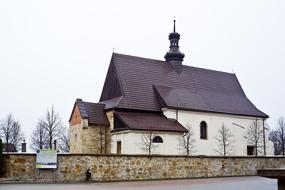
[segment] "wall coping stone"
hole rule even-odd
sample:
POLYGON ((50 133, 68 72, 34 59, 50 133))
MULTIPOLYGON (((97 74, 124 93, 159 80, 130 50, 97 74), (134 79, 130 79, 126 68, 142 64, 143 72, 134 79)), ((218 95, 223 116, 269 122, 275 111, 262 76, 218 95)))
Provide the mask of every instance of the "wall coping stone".
MULTIPOLYGON (((247 159, 251 158, 258 159, 264 159, 279 158, 283 158, 285 159, 282 155, 270 156, 225 156, 227 157, 221 156, 201 155, 192 155, 188 156, 182 155, 159 155, 155 154, 151 155, 145 154, 84 154, 78 153, 80 154, 72 153, 73 154, 65 153, 59 153, 58 156, 87 156, 106 157, 151 157, 158 158, 156 157, 169 158, 174 158, 172 157, 181 158, 215 158, 222 159, 220 158, 228 159, 226 158, 233 159, 241 159, 239 158, 247 159)), ((18 153, 13 152, 9 153, 4 153, 4 155, 11 155, 28 156, 32 156, 30 155, 36 156, 36 153, 18 153)))

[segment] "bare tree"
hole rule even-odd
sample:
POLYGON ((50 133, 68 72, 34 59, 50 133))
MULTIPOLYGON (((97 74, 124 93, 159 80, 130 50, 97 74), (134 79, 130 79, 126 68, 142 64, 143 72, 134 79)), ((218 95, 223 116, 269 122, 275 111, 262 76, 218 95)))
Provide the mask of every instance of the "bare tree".
POLYGON ((44 123, 40 120, 37 125, 32 134, 31 139, 31 148, 36 151, 37 150, 38 150, 46 148, 47 144, 47 134, 44 127, 44 123))
POLYGON ((283 157, 285 156, 285 122, 284 117, 279 117, 278 121, 277 122, 278 125, 276 129, 271 131, 269 135, 269 140, 271 140, 273 142, 274 146, 274 154, 278 155, 278 154, 282 153, 283 157))
POLYGON ((285 147, 285 138, 284 140, 285 132, 285 124, 284 117, 280 117, 278 120, 278 130, 277 128, 278 132, 279 138, 281 142, 281 149, 283 157, 285 156, 285 151, 284 153, 285 149, 284 151, 285 147))
POLYGON ((279 131, 277 130, 272 130, 271 132, 270 130, 269 137, 269 141, 270 139, 273 143, 274 147, 274 153, 275 155, 279 155, 282 151, 282 143, 280 138, 279 131))
POLYGON ((183 154, 186 154, 187 156, 191 155, 189 154, 194 151, 194 142, 195 144, 194 136, 194 132, 191 125, 187 123, 186 128, 189 131, 187 132, 182 134, 184 135, 180 136, 179 141, 179 149, 180 147, 183 151, 183 154))
POLYGON ((61 135, 61 134, 64 130, 64 126, 62 122, 60 117, 59 116, 55 111, 53 106, 49 111, 48 109, 45 115, 45 116, 38 122, 42 124, 47 136, 47 148, 52 149, 54 149, 54 143, 55 139, 57 141, 60 139, 61 135))
POLYGON ((58 145, 59 150, 63 152, 69 152, 70 150, 70 136, 68 128, 64 127, 60 135, 58 145))
POLYGON ((0 177, 4 177, 3 176, 5 172, 4 168, 5 168, 4 162, 3 149, 3 145, 1 137, 0 140, 0 177))
POLYGON ((6 144, 6 150, 4 151, 8 152, 8 144, 11 143, 12 139, 12 135, 13 131, 12 126, 14 121, 12 113, 10 113, 10 115, 9 113, 5 119, 1 121, 1 135, 4 140, 4 144, 6 144))
POLYGON ((230 129, 223 124, 222 125, 220 129, 219 128, 218 134, 215 138, 218 144, 217 146, 218 146, 216 150, 219 154, 224 156, 225 157, 229 154, 231 153, 232 149, 233 135, 230 131, 230 129))
POLYGON ((0 127, 1 135, 4 140, 5 145, 6 149, 5 151, 9 152, 8 151, 9 144, 13 144, 15 146, 16 150, 18 150, 20 145, 20 142, 24 140, 24 135, 22 131, 21 130, 21 126, 19 122, 14 120, 12 113, 11 113, 7 115, 7 117, 3 120, 1 122, 0 127))
POLYGON ((247 137, 248 143, 253 145, 255 150, 255 156, 257 156, 259 151, 260 147, 262 147, 261 143, 262 139, 263 131, 262 133, 262 128, 259 124, 258 126, 257 118, 256 120, 252 122, 252 123, 249 127, 247 131, 247 137))
POLYGON ((21 126, 19 122, 18 121, 14 121, 12 125, 12 138, 11 142, 15 147, 18 151, 20 149, 21 145, 21 144, 25 139, 24 140, 24 135, 21 129, 21 126))
POLYGON ((35 128, 31 137, 31 143, 32 141, 31 148, 34 150, 45 149, 43 148, 52 149, 57 149, 63 152, 69 152, 70 146, 69 131, 64 125, 61 120, 58 113, 56 113, 53 107, 45 113, 44 117, 40 118, 35 128))
POLYGON ((159 146, 155 143, 153 143, 153 139, 156 135, 154 131, 151 129, 150 128, 147 132, 142 135, 142 140, 140 146, 143 152, 147 153, 149 155, 153 154, 153 153, 158 147, 159 146))
POLYGON ((98 145, 97 149, 98 149, 100 154, 107 154, 108 152, 108 146, 110 146, 111 142, 111 137, 108 131, 108 128, 104 126, 96 126, 94 127, 95 129, 97 134, 98 134, 95 138, 96 144, 98 145))

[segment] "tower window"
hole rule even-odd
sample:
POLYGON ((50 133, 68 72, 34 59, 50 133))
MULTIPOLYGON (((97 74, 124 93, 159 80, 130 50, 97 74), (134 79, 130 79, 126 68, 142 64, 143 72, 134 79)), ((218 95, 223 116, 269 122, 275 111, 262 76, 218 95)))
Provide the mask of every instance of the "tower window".
POLYGON ((155 136, 152 141, 154 143, 163 143, 163 139, 159 136, 155 136))
POLYGON ((200 124, 200 139, 207 139, 207 123, 204 121, 203 120, 200 124))

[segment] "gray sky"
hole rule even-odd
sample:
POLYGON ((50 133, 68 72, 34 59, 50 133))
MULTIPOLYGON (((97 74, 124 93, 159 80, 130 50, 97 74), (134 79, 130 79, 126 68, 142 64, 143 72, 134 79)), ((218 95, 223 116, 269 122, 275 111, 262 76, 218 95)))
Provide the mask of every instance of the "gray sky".
POLYGON ((177 23, 177 31, 181 34, 180 49, 186 55, 184 64, 199 67, 236 73, 239 80, 246 94, 255 105, 271 117, 268 121, 271 127, 275 127, 277 118, 281 115, 285 115, 284 63, 285 59, 285 0, 202 0, 168 1, 164 0, 148 1, 125 0, 115 1, 74 1, 70 0, 42 1, 7 1, 1 0, 0 8, 0 120, 12 111, 16 119, 20 120, 28 141, 37 121, 52 104, 60 114, 64 122, 68 125, 68 121, 75 99, 79 97, 86 101, 98 102, 113 49, 115 47, 115 52, 157 59, 162 59, 169 46, 168 35, 172 29, 172 20, 176 15, 177 23))

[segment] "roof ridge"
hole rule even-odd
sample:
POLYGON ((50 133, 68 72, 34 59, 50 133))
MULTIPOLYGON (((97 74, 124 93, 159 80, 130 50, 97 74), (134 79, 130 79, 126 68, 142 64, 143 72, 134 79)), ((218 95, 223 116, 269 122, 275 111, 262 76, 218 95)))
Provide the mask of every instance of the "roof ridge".
MULTIPOLYGON (((168 63, 164 60, 162 60, 151 58, 142 57, 134 55, 131 55, 119 53, 113 53, 114 55, 123 56, 139 59, 141 59, 155 61, 166 63, 168 63)), ((199 67, 188 65, 182 64, 182 66, 188 68, 192 68, 208 71, 217 72, 226 74, 235 75, 235 73, 234 73, 223 71, 211 69, 199 67)))
POLYGON ((166 61, 162 60, 151 58, 142 57, 134 55, 131 55, 119 53, 114 53, 114 55, 124 56, 128 56, 129 57, 141 59, 150 60, 155 61, 164 62, 166 61))
POLYGON ((194 66, 186 65, 181 65, 184 67, 188 67, 202 70, 214 72, 222 73, 226 74, 235 75, 235 73, 234 73, 223 71, 211 69, 198 67, 194 66))
POLYGON ((95 102, 82 101, 82 103, 94 104, 99 105, 106 105, 104 103, 100 102, 95 103, 95 102))

